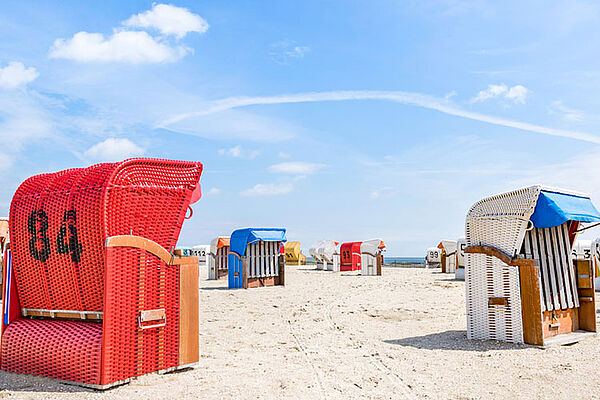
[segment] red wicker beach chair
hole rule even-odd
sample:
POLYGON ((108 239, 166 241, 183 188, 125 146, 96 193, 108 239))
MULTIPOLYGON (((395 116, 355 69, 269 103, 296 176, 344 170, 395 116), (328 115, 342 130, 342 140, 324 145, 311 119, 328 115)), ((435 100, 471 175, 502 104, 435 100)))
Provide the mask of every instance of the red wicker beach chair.
POLYGON ((0 368, 9 372, 49 377, 101 389, 125 382, 134 377, 158 371, 164 372, 192 365, 199 360, 198 258, 173 256, 172 252, 191 201, 199 197, 199 180, 202 170, 201 163, 152 159, 131 159, 118 163, 103 164, 35 176, 25 181, 16 192, 10 208, 11 249, 7 251, 6 284, 1 333, 0 368))

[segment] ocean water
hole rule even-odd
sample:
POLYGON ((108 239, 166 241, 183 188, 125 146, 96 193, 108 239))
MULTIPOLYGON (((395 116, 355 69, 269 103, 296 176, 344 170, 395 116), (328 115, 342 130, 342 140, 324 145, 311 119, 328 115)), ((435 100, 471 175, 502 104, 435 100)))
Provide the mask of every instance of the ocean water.
MULTIPOLYGON (((384 264, 399 264, 397 265, 406 264, 425 264, 425 257, 389 257, 384 255, 384 264)), ((307 257, 307 263, 315 263, 315 260, 310 257, 307 257)))

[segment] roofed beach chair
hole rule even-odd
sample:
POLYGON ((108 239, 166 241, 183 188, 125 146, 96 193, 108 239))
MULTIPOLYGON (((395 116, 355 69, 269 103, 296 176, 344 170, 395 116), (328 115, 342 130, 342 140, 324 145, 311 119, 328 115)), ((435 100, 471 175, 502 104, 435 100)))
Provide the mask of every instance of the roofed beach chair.
POLYGON ((456 269, 457 247, 457 242, 453 240, 444 239, 438 244, 438 248, 441 249, 441 254, 440 256, 441 260, 440 264, 442 273, 454 273, 456 269))
POLYGON ((465 258, 466 238, 459 238, 457 241, 457 255, 456 260, 457 263, 455 273, 455 280, 465 280, 465 270, 466 256, 465 258))
POLYGON ((595 291, 600 291, 600 237, 592 241, 590 246, 591 250, 591 254, 592 266, 594 273, 595 291))
POLYGON ((173 252, 189 205, 200 197, 199 181, 202 170, 201 163, 152 159, 130 159, 122 162, 101 164, 34 176, 23 182, 14 195, 10 209, 11 248, 7 252, 7 267, 4 274, 6 285, 1 329, 0 368, 8 372, 47 377, 94 388, 103 389, 126 382, 135 377, 154 372, 165 372, 193 365, 199 361, 199 314, 198 259, 173 256, 173 252))
POLYGON ((289 241, 284 243, 284 249, 286 261, 286 264, 295 265, 306 265, 306 257, 301 251, 301 243, 297 241, 289 241))
POLYGON ((228 257, 230 246, 230 236, 219 236, 211 241, 208 262, 208 279, 213 280, 220 279, 228 275, 228 257))
POLYGON ((323 269, 336 272, 340 272, 340 256, 338 248, 339 242, 331 240, 323 240, 316 242, 309 250, 309 254, 317 261, 317 269, 323 269))
POLYGON ((431 247, 427 249, 426 260, 426 268, 439 268, 441 264, 441 258, 442 250, 437 247, 431 247))
POLYGON ((231 235, 228 262, 228 288, 250 288, 266 286, 285 285, 285 263, 284 244, 287 240, 285 236, 286 230, 282 228, 247 228, 235 230, 231 235))
POLYGON ((380 239, 370 239, 362 242, 360 247, 361 255, 361 275, 370 275, 379 276, 382 274, 383 258, 382 252, 386 247, 385 243, 380 239))
POLYGON ((571 255, 572 248, 582 223, 600 222, 600 215, 587 195, 568 191, 540 186, 533 186, 483 199, 471 207, 466 219, 466 273, 467 335, 469 339, 491 339, 543 346, 576 342, 596 330, 596 317, 594 293, 594 283, 589 262, 573 262, 571 255))

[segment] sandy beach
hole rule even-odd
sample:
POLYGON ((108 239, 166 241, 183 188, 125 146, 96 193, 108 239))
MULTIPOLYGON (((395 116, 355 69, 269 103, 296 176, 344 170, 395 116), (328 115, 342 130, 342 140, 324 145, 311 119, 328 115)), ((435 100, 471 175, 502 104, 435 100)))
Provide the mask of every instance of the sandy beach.
POLYGON ((199 366, 190 370, 164 375, 153 374, 139 378, 126 385, 103 392, 97 392, 41 378, 21 376, 0 372, 0 398, 93 398, 120 399, 124 398, 285 399, 475 399, 600 398, 600 385, 597 378, 600 367, 599 337, 592 337, 574 345, 545 349, 488 341, 468 341, 466 337, 464 282, 455 280, 453 275, 420 268, 385 268, 381 277, 364 277, 351 273, 334 273, 301 267, 287 267, 286 286, 243 290, 226 290, 226 280, 206 281, 206 267, 201 268, 201 358, 199 366))

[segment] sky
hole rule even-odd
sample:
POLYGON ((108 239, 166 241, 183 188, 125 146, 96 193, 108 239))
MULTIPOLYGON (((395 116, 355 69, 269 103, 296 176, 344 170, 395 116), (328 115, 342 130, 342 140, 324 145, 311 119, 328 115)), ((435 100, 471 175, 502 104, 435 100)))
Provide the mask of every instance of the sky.
MULTIPOLYGON (((179 1, 166 3, 142 1, 3 1, 0 15, 0 216, 7 215, 12 195, 23 180, 32 175, 139 156, 200 161, 204 166, 201 200, 194 205, 194 217, 184 223, 179 242, 181 246, 205 244, 240 227, 286 227, 289 240, 302 240, 305 251, 316 240, 357 241, 378 236, 388 244, 388 256, 422 256, 442 239, 464 237, 465 216, 472 204, 485 196, 538 183, 585 192, 600 202, 600 95, 600 3, 592 1, 472 1, 468 0, 394 1, 179 1)), ((600 235, 591 229, 586 238, 600 235)))

